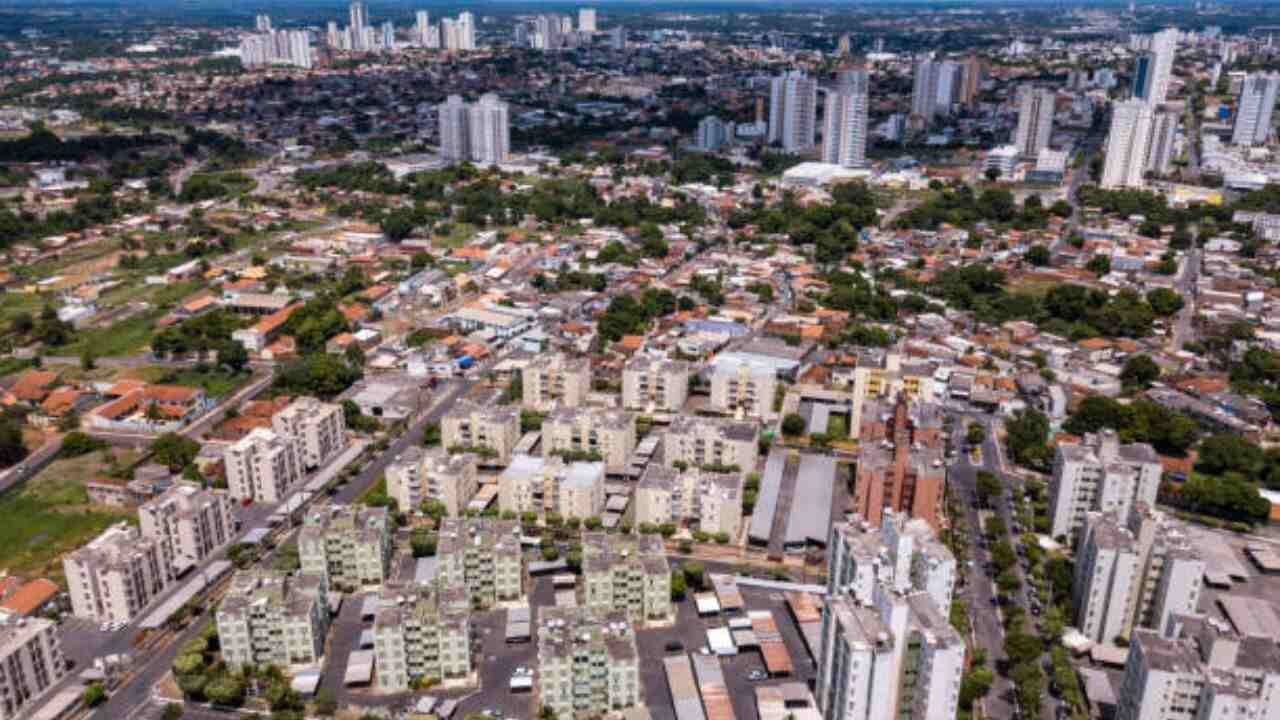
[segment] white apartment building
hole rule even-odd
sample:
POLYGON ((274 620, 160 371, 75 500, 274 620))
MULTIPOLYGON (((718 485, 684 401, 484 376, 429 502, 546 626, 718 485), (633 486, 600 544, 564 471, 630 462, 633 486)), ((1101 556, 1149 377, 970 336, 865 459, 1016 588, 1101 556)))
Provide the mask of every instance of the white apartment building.
POLYGON ((595 8, 580 8, 578 12, 578 27, 580 32, 587 33, 593 33, 597 31, 597 13, 595 8))
POLYGON ((872 605, 877 587, 885 587, 899 593, 922 592, 927 594, 939 608, 950 608, 957 574, 957 565, 954 555, 938 538, 927 521, 885 508, 880 528, 876 528, 855 515, 848 522, 833 522, 830 534, 828 593, 849 595, 862 605, 872 605))
POLYGON ((695 145, 698 149, 708 152, 716 152, 732 141, 734 134, 734 123, 726 122, 715 116, 706 116, 700 120, 695 133, 695 145))
POLYGON ((744 482, 743 473, 714 473, 692 468, 681 471, 651 462, 645 469, 635 489, 634 502, 636 525, 660 525, 669 523, 678 524, 686 522, 692 527, 707 533, 726 533, 732 538, 737 536, 742 524, 742 501, 744 482))
POLYGON ((137 528, 121 523, 109 528, 85 546, 66 555, 63 562, 74 615, 100 623, 128 623, 173 581, 172 566, 166 562, 160 541, 142 536, 137 528))
POLYGON ((524 406, 536 409, 545 409, 558 406, 567 407, 578 407, 584 402, 591 389, 591 367, 589 358, 571 358, 561 352, 536 356, 528 361, 521 373, 522 399, 524 406))
POLYGON ((1130 187, 1143 187, 1153 129, 1154 113, 1153 106, 1137 99, 1114 104, 1111 125, 1104 155, 1105 159, 1101 181, 1102 188, 1112 189, 1130 187))
POLYGON ((758 429, 756 423, 682 415, 674 418, 663 435, 663 464, 668 467, 678 467, 677 463, 687 467, 737 468, 744 473, 753 468, 759 451, 757 441, 758 429))
POLYGON ((298 547, 302 571, 309 574, 323 575, 330 586, 353 589, 373 585, 381 585, 387 576, 392 548, 391 520, 387 509, 348 505, 318 509, 310 513, 298 535, 298 547))
POLYGON ((45 694, 68 674, 67 661, 63 653, 57 626, 53 621, 40 618, 23 618, 0 613, 0 720, 12 720, 28 710, 37 706, 45 694))
POLYGON ((383 691, 402 692, 413 689, 415 684, 465 677, 472 671, 469 614, 471 605, 463 587, 438 588, 434 584, 397 590, 393 595, 384 594, 374 624, 374 653, 378 687, 383 691))
POLYGON ((1273 112, 1280 92, 1280 73, 1252 73, 1245 78, 1238 101, 1231 143, 1242 146, 1254 146, 1265 145, 1271 133, 1273 112))
POLYGON ((280 435, 266 428, 255 428, 245 437, 231 445, 225 452, 223 457, 230 495, 237 500, 249 500, 266 503, 276 503, 284 501, 292 487, 302 479, 302 461, 297 442, 293 437, 280 435))
POLYGON ((494 164, 506 161, 510 154, 509 106, 493 93, 486 93, 475 103, 468 108, 468 122, 470 159, 474 162, 484 164, 494 164))
POLYGON ((562 517, 583 519, 600 516, 605 510, 605 465, 600 462, 565 462, 559 458, 516 455, 500 477, 498 499, 500 511, 519 513, 556 513, 562 517))
MULTIPOLYGON (((439 145, 441 158, 447 162, 462 162, 470 159, 470 135, 468 125, 468 107, 459 95, 449 95, 445 102, 436 106, 439 132, 439 145)), ((452 22, 446 19, 446 23, 452 22)))
POLYGON ((717 411, 738 416, 761 419, 773 414, 774 399, 777 386, 776 372, 772 366, 719 358, 712 367, 710 406, 717 411))
POLYGON ((822 155, 823 162, 851 168, 865 166, 868 122, 869 74, 864 70, 843 70, 838 73, 837 86, 826 93, 822 155))
POLYGON ((558 717, 601 716, 611 711, 632 707, 641 703, 641 688, 634 632, 625 615, 620 613, 601 614, 585 608, 557 608, 541 609, 538 627, 538 674, 540 698, 544 707, 549 707, 558 717))
POLYGON ((278 435, 295 438, 303 468, 316 469, 342 451, 346 444, 345 416, 341 405, 334 403, 324 403, 313 397, 305 396, 296 399, 272 417, 272 427, 278 435))
POLYGON ((426 500, 436 500, 444 506, 448 515, 455 517, 461 515, 479 487, 477 470, 478 457, 471 453, 451 454, 441 447, 426 449, 411 445, 388 466, 385 473, 388 495, 394 499, 402 512, 420 508, 426 500))
POLYGON ((227 491, 203 489, 195 483, 178 482, 163 493, 139 506, 140 534, 159 543, 163 560, 175 577, 203 561, 235 537, 236 523, 233 513, 233 501, 227 491))
POLYGON ((293 665, 317 663, 323 655, 329 622, 326 581, 322 575, 306 574, 287 575, 265 570, 245 570, 236 574, 216 613, 216 624, 223 657, 227 664, 236 668, 272 665, 286 669, 293 665))
POLYGON ((636 356, 627 362, 623 369, 622 384, 622 404, 625 409, 643 412, 679 412, 683 407, 688 396, 690 368, 688 362, 640 356, 636 356))
POLYGON ((564 407, 554 410, 544 418, 542 425, 542 447, 544 456, 561 455, 571 458, 584 457, 603 461, 606 472, 616 474, 625 471, 636 447, 636 428, 635 415, 625 410, 564 407))
POLYGON ((1049 490, 1050 535, 1072 538, 1082 525, 1085 514, 1090 511, 1109 512, 1120 518, 1127 518, 1137 503, 1154 508, 1163 469, 1153 448, 1143 443, 1121 445, 1114 432, 1107 431, 1096 435, 1088 435, 1081 444, 1060 443, 1057 448, 1049 490))
POLYGON ((778 143, 784 151, 791 153, 802 151, 815 146, 817 82, 801 71, 790 71, 771 79, 768 137, 770 143, 778 143))
POLYGON ((582 564, 584 606, 602 613, 615 612, 624 614, 634 622, 665 622, 675 617, 670 594, 670 568, 666 559, 663 541, 656 535, 619 535, 600 532, 584 532, 583 537, 582 564))
POLYGON ((1056 99, 1056 93, 1050 90, 1024 86, 1019 88, 1019 108, 1018 123, 1015 138, 1015 145, 1020 155, 1025 158, 1036 158, 1042 149, 1047 148, 1051 139, 1056 99))
POLYGON ((442 586, 447 588, 458 587, 464 588, 473 607, 488 608, 499 602, 515 600, 523 595, 523 571, 520 527, 517 522, 483 518, 461 519, 448 518, 443 521, 438 536, 438 577, 442 586))
POLYGON ((484 406, 471 401, 458 401, 441 419, 442 445, 451 452, 475 452, 481 465, 505 465, 510 462, 512 452, 520 437, 520 412, 518 407, 496 406, 484 406))

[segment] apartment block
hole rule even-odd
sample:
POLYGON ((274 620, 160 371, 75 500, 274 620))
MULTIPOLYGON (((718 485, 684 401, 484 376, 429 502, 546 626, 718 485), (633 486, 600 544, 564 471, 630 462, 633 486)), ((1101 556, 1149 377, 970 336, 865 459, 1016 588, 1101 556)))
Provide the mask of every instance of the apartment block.
POLYGON ((315 511, 308 515, 297 539, 302 572, 323 575, 332 587, 351 588, 382 584, 387 575, 392 549, 391 518, 386 508, 355 506, 334 506, 315 511))
POLYGON ((743 473, 724 473, 708 472, 693 468, 682 471, 651 462, 646 468, 635 488, 634 503, 636 525, 649 524, 655 525, 688 523, 700 531, 713 534, 723 532, 735 537, 739 532, 742 522, 742 502, 744 479, 743 473))
POLYGON ((872 604, 877 587, 885 587, 897 593, 926 592, 939 608, 950 608, 957 575, 957 563, 951 551, 939 541, 933 528, 922 520, 891 511, 884 511, 879 528, 856 515, 847 520, 833 523, 828 544, 829 561, 828 594, 848 594, 863 606, 872 604))
POLYGON ((544 418, 542 426, 542 446, 544 456, 563 454, 571 456, 584 456, 603 461, 607 473, 621 473, 625 471, 636 446, 636 427, 634 414, 623 410, 572 408, 561 408, 553 411, 544 418))
POLYGON ((901 394, 893 405, 878 399, 866 402, 861 416, 860 447, 854 494, 854 510, 873 525, 878 524, 884 511, 891 510, 923 519, 936 529, 940 527, 947 472, 943 459, 943 414, 941 406, 933 403, 911 403, 905 394, 901 394))
POLYGON ((523 369, 521 376, 524 406, 537 409, 545 409, 553 407, 577 407, 584 402, 591 388, 591 367, 589 358, 571 358, 562 353, 551 353, 531 358, 523 369))
POLYGON ((838 388, 851 387, 852 397, 849 425, 850 437, 857 439, 861 431, 864 407, 869 407, 874 415, 882 407, 872 402, 878 400, 883 401, 905 395, 911 402, 930 403, 937 401, 946 388, 934 380, 932 367, 927 363, 916 363, 904 362, 900 353, 891 352, 868 351, 859 354, 856 365, 852 370, 833 374, 833 384, 838 388))
POLYGON ((666 559, 663 541, 656 535, 617 535, 600 532, 585 532, 583 536, 582 569, 585 606, 597 611, 623 613, 634 622, 662 622, 675 618, 670 595, 670 568, 666 559))
POLYGON ((203 489, 195 483, 178 482, 160 495, 139 506, 140 534, 159 543, 163 559, 175 577, 203 561, 236 536, 236 522, 233 515, 233 501, 227 491, 203 489))
POLYGON ((237 573, 216 613, 216 624, 224 660, 233 667, 274 665, 283 669, 298 664, 315 664, 323 656, 329 621, 326 581, 323 575, 305 573, 290 575, 264 570, 245 570, 237 573))
POLYGON ((1058 443, 1049 490, 1051 536, 1072 538, 1082 525, 1085 514, 1092 511, 1113 512, 1119 518, 1127 518, 1137 502, 1154 508, 1163 468, 1153 448, 1146 443, 1120 444, 1114 431, 1086 435, 1082 443, 1058 443))
POLYGON ((413 689, 415 684, 467 676, 472 670, 469 615, 470 603, 464 588, 458 586, 445 588, 428 585, 397 591, 392 597, 384 593, 374 624, 374 652, 378 687, 384 691, 401 692, 413 689))
POLYGON ((278 435, 295 438, 303 467, 313 469, 322 465, 342 451, 346 444, 345 416, 341 405, 334 403, 324 403, 313 397, 299 397, 272 417, 272 427, 278 435))
POLYGON ((440 502, 450 516, 460 516, 479 487, 477 471, 478 457, 472 453, 451 454, 441 447, 427 449, 411 446, 386 468, 387 492, 396 501, 401 511, 419 508, 427 499, 440 502))
POLYGON ((56 623, 49 620, 36 618, 22 618, 0 613, 0 720, 10 720, 38 705, 43 696, 68 674, 67 662, 63 653, 56 623))
POLYGON ((643 412, 680 412, 688 397, 690 367, 687 362, 642 356, 636 356, 627 362, 623 369, 622 382, 622 404, 625 409, 643 412))
POLYGON ((144 537, 137 528, 121 523, 109 528, 85 546, 65 556, 63 562, 74 615, 101 623, 130 622, 173 580, 172 565, 166 561, 161 542, 149 537, 144 537))
POLYGON ((523 594, 522 548, 520 542, 520 528, 518 522, 478 518, 461 519, 450 518, 443 520, 439 533, 437 553, 438 563, 438 576, 443 587, 464 587, 472 607, 489 608, 500 602, 516 600, 523 594))
POLYGON ((294 485, 301 480, 303 467, 297 441, 290 436, 284 436, 265 428, 255 428, 245 437, 231 445, 225 452, 223 457, 230 495, 237 500, 249 500, 266 503, 278 503, 285 499, 294 485))
POLYGON ((499 479, 499 509, 503 512, 527 513, 556 513, 562 517, 583 519, 600 516, 605 511, 605 465, 600 462, 566 462, 555 456, 546 458, 516 454, 499 479))
POLYGON ((754 423, 704 417, 680 415, 675 418, 663 434, 663 464, 668 467, 677 467, 677 463, 690 467, 738 468, 741 472, 750 472, 755 466, 759 450, 757 442, 758 426, 754 423))
POLYGON ((641 704, 641 692, 638 657, 633 630, 625 615, 620 613, 598 613, 586 608, 546 608, 541 610, 538 625, 538 674, 540 698, 544 707, 549 707, 559 717, 597 716, 641 704))
POLYGON ((720 412, 734 415, 740 418, 751 418, 762 419, 772 414, 777 381, 776 372, 772 366, 759 363, 741 362, 730 359, 716 360, 712 368, 710 406, 720 412))
POLYGON ((492 465, 505 465, 510 462, 512 452, 520 436, 520 408, 499 406, 495 407, 486 406, 470 401, 459 401, 441 419, 442 445, 451 451, 473 451, 479 456, 481 464, 492 465))

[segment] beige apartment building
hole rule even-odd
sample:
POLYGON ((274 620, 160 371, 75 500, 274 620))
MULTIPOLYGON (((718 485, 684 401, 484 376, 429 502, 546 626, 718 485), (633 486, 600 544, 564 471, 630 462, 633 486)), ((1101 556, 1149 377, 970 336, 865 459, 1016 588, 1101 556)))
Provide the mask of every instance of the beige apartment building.
POLYGON ((173 580, 172 567, 165 559, 161 542, 141 535, 139 530, 123 522, 109 528, 85 546, 66 555, 63 562, 74 615, 100 623, 130 622, 173 580))
POLYGON ((382 584, 387 575, 392 549, 391 519, 386 508, 346 505, 320 509, 309 514, 298 536, 298 547, 302 571, 311 574, 323 575, 330 586, 337 588, 355 588, 382 584))
POLYGON ((322 575, 305 573, 290 575, 264 570, 245 570, 237 573, 216 614, 216 624, 224 660, 233 668, 273 665, 284 669, 292 665, 317 663, 323 655, 329 622, 326 581, 322 575))
POLYGON ((277 503, 285 499, 294 485, 301 480, 303 467, 297 443, 293 437, 279 434, 266 428, 255 428, 246 436, 229 447, 223 455, 230 495, 237 500, 251 500, 256 502, 277 503))
POLYGON ((441 423, 442 445, 451 452, 462 451, 476 452, 481 464, 505 466, 510 461, 512 452, 520 437, 520 412, 518 407, 494 406, 484 406, 471 401, 459 401, 443 417, 441 423))
POLYGON ((636 487, 634 499, 635 523, 655 525, 687 523, 700 531, 713 534, 723 532, 734 538, 738 534, 742 520, 743 474, 706 472, 693 468, 682 471, 652 463, 647 466, 636 487))
POLYGON ((654 535, 618 535, 601 532, 583 532, 582 569, 585 606, 596 611, 623 613, 634 622, 666 622, 675 616, 670 593, 670 571, 661 537, 654 535))
POLYGON ((141 535, 159 542, 164 561, 175 576, 200 563, 234 538, 237 529, 233 514, 233 502, 228 492, 221 490, 207 490, 192 482, 177 482, 167 491, 138 507, 141 535))
POLYGON ((411 446, 386 468, 387 492, 397 503, 400 510, 404 512, 418 508, 427 500, 434 500, 443 504, 449 516, 460 516, 479 487, 477 471, 478 459, 474 453, 450 454, 442 447, 426 449, 411 446))
POLYGON ((410 690, 417 684, 467 676, 472 671, 469 614, 471 605, 463 587, 439 588, 432 584, 399 591, 391 598, 384 593, 381 606, 374 624, 374 652, 378 686, 384 691, 399 692, 410 690))
POLYGON ((641 698, 638 657, 634 632, 624 613, 599 613, 586 608, 545 608, 540 613, 538 628, 538 676, 540 699, 544 707, 550 707, 558 717, 595 717, 640 704, 641 698))
POLYGON ((761 419, 773 414, 774 397, 778 386, 775 369, 768 365, 724 359, 716 362, 712 367, 710 405, 715 410, 738 417, 761 419))
POLYGON ((515 455, 500 477, 498 498, 500 511, 520 513, 558 513, 561 517, 584 519, 601 515, 605 508, 605 470, 602 462, 566 462, 555 456, 545 458, 526 455, 515 455))
POLYGON ((438 537, 437 557, 438 561, 438 577, 443 587, 449 588, 456 587, 465 588, 471 607, 489 608, 500 602, 516 600, 523 594, 523 571, 520 527, 517 522, 482 518, 447 518, 442 522, 438 537))
POLYGON ((687 362, 642 356, 638 356, 625 363, 622 380, 622 404, 625 409, 643 412, 680 412, 688 397, 690 367, 687 362))
POLYGON ((68 674, 67 662, 63 653, 57 626, 54 622, 40 618, 23 618, 0 613, 0 720, 10 720, 37 706, 45 694, 68 674))
POLYGON ((561 408, 547 415, 542 424, 542 444, 544 457, 556 454, 575 456, 581 456, 602 460, 608 473, 621 473, 625 471, 636 446, 636 427, 634 414, 623 410, 574 408, 561 408))
POLYGON ((591 388, 591 367, 589 358, 571 358, 562 353, 549 353, 531 358, 523 369, 521 376, 523 406, 537 409, 548 409, 552 407, 577 407, 584 402, 591 388))
POLYGON ((341 405, 334 403, 324 403, 313 397, 305 396, 296 399, 272 418, 272 426, 277 434, 295 438, 303 467, 312 470, 322 465, 342 451, 346 444, 345 416, 341 405))
POLYGON ((690 467, 737 468, 742 472, 750 472, 755 468, 758 451, 757 436, 758 426, 753 422, 741 422, 724 419, 681 415, 676 417, 663 434, 663 464, 668 467, 678 467, 677 463, 690 467))

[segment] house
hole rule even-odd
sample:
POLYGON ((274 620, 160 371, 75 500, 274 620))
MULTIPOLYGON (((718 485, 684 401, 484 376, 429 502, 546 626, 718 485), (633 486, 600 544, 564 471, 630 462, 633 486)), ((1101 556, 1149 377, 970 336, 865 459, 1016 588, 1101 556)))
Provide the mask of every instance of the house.
POLYGON ((54 605, 60 593, 60 587, 46 578, 38 578, 24 584, 12 595, 0 604, 0 610, 22 617, 29 617, 37 615, 54 605))
POLYGON ((30 369, 21 374, 9 391, 14 401, 21 402, 34 407, 40 404, 48 397, 59 380, 59 376, 56 372, 34 369, 30 369))
POLYGON ((175 431, 182 427, 212 405, 212 401, 207 397, 202 389, 173 385, 154 385, 125 381, 115 385, 106 393, 110 396, 122 390, 114 399, 94 409, 89 415, 89 426, 95 429, 128 432, 161 433, 175 431))

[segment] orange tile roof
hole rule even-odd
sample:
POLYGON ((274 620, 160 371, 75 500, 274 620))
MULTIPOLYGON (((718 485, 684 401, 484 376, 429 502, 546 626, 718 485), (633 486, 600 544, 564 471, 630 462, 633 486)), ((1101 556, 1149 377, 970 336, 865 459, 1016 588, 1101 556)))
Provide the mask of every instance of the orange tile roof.
POLYGON ((289 318, 296 310, 302 307, 302 303, 295 303, 271 314, 265 317, 254 325, 252 329, 263 336, 267 336, 278 330, 289 318))
POLYGON ((1111 341, 1100 337, 1098 338, 1089 338, 1078 342, 1079 346, 1087 350, 1101 350, 1113 347, 1111 341))
POLYGON ((268 400, 255 400, 245 404, 241 411, 241 416, 256 417, 263 417, 270 418, 285 407, 291 402, 291 396, 284 395, 268 400))
POLYGON ((625 335, 615 344, 620 350, 629 351, 639 350, 644 345, 644 336, 640 335, 625 335))
POLYGON ((387 295, 392 290, 391 286, 383 284, 378 284, 370 287, 361 292, 361 297, 371 300, 377 300, 387 295))
POLYGON ((163 403, 173 403, 182 404, 189 403, 196 399, 200 393, 198 389, 176 385, 148 385, 143 391, 143 396, 148 400, 163 403))
POLYGON ((11 390, 14 396, 21 400, 32 402, 42 401, 49 393, 49 387, 58 380, 58 373, 48 371, 31 369, 24 372, 18 379, 11 390))
POLYGON ((78 388, 64 387, 53 390, 41 405, 41 409, 47 414, 56 416, 64 414, 73 407, 83 394, 78 388))
POLYGON ((38 578, 23 585, 10 597, 0 605, 0 608, 25 616, 29 615, 47 603, 59 593, 59 587, 51 581, 43 578, 38 578))
POLYGON ((339 305, 338 309, 349 322, 358 322, 363 320, 369 316, 370 312, 367 306, 355 303, 339 305))

